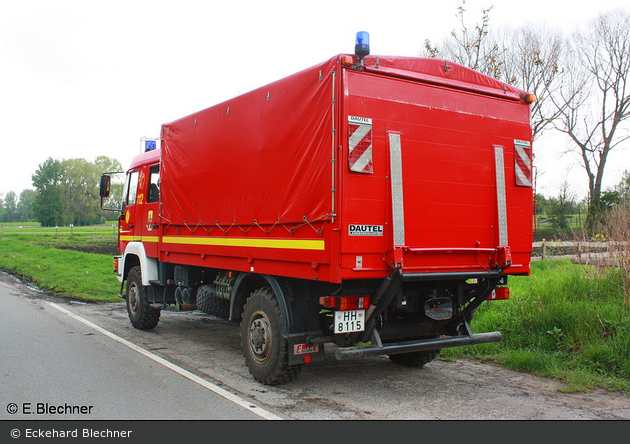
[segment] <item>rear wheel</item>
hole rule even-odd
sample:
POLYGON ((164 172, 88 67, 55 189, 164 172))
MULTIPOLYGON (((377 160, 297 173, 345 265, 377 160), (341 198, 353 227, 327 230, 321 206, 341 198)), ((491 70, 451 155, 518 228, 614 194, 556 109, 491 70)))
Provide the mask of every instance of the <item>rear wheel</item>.
POLYGON ((257 381, 269 385, 277 385, 289 382, 295 378, 301 369, 301 365, 288 365, 288 340, 282 337, 282 318, 278 302, 271 288, 262 288, 253 292, 245 304, 241 327, 242 333, 242 345, 246 363, 250 372, 257 381))
POLYGON ((426 364, 434 360, 439 354, 439 350, 427 350, 429 351, 424 351, 404 353, 400 354, 389 355, 389 359, 393 362, 400 365, 408 367, 422 367, 426 364))
POLYGON ((199 310, 207 314, 223 319, 229 319, 230 302, 228 300, 220 298, 214 290, 213 286, 203 286, 199 288, 196 297, 196 303, 199 310))
POLYGON ((126 300, 127 309, 129 318, 133 326, 138 329, 147 330, 154 328, 158 324, 161 311, 150 306, 147 295, 149 287, 143 286, 140 267, 133 267, 130 271, 127 277, 126 300))

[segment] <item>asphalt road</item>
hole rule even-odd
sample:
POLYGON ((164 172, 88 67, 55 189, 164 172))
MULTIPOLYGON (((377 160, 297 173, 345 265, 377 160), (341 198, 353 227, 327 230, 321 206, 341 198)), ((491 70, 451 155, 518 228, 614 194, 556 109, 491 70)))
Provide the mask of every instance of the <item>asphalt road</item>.
MULTIPOLYGON (((6 275, 0 274, 0 357, 0 419, 25 417, 22 404, 48 402, 54 405, 94 406, 88 418, 80 414, 72 418, 102 419, 262 419, 339 420, 630 420, 630 398, 622 394, 599 391, 588 393, 563 393, 559 382, 507 370, 493 364, 468 361, 434 361, 420 370, 397 366, 384 357, 337 362, 332 357, 325 362, 307 365, 295 382, 278 387, 268 387, 255 382, 248 372, 241 352, 238 325, 197 312, 163 311, 159 326, 151 331, 138 331, 130 325, 123 303, 88 304, 56 299, 16 282, 6 275), (16 402, 19 411, 11 416, 5 407, 16 402), (231 400, 212 391, 212 386, 233 396, 231 400)), ((38 419, 32 413, 27 419, 38 419)), ((55 419, 72 419, 65 416, 55 419)))
POLYGON ((61 419, 116 420, 134 419, 235 420, 259 420, 274 415, 247 402, 242 406, 225 397, 232 397, 231 393, 218 393, 189 378, 185 369, 167 368, 160 359, 152 359, 152 353, 140 353, 124 341, 117 340, 115 335, 108 335, 72 315, 72 305, 65 308, 46 298, 31 297, 10 283, 0 281, 0 379, 0 419, 23 420, 61 419))

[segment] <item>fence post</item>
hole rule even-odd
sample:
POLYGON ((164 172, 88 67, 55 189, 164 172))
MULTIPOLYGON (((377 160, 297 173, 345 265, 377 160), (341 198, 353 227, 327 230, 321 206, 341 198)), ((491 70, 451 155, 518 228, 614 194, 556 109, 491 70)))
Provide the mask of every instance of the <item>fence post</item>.
POLYGON ((546 243, 544 239, 542 242, 542 259, 543 261, 546 260, 546 243))

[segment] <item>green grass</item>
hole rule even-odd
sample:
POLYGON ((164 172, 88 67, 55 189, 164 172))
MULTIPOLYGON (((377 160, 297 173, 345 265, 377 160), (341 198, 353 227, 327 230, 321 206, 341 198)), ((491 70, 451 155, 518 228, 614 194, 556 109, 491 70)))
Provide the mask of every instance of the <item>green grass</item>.
POLYGON ((598 387, 613 391, 622 391, 630 394, 630 318, 627 308, 623 304, 623 295, 620 289, 620 274, 614 269, 609 269, 600 274, 595 270, 572 264, 567 260, 533 262, 532 277, 512 277, 509 282, 511 296, 509 300, 486 302, 476 313, 472 323, 473 332, 501 330, 503 337, 500 342, 469 347, 444 350, 444 358, 464 356, 493 361, 508 368, 562 380, 565 384, 564 391, 587 391, 598 387))
MULTIPOLYGON (((39 237, 34 241, 30 237, 20 236, 0 238, 0 268, 36 285, 42 289, 63 296, 95 301, 121 301, 116 295, 120 292, 120 286, 114 274, 111 255, 87 253, 68 249, 59 249, 51 246, 51 242, 47 242, 43 245, 35 242, 43 240, 39 237)), ((68 239, 61 242, 68 248, 68 239)))
POLYGON ((62 239, 71 237, 75 238, 99 240, 100 241, 116 241, 117 233, 117 227, 116 223, 107 223, 98 225, 86 226, 71 226, 49 227, 42 227, 39 223, 33 222, 17 222, 13 223, 4 223, 0 224, 0 234, 3 238, 8 237, 16 238, 22 236, 29 236, 23 239, 49 238, 62 239))
MULTIPOLYGON (((442 350, 441 359, 464 357, 493 361, 507 368, 565 381, 564 391, 585 391, 601 388, 630 394, 630 314, 624 305, 620 282, 621 276, 615 269, 607 269, 603 273, 572 264, 566 260, 533 262, 531 277, 510 277, 511 296, 509 300, 486 302, 478 309, 472 322, 473 332, 502 331, 503 338, 500 342, 442 350)), ((92 240, 83 236, 57 237, 50 233, 45 236, 13 235, 0 238, 0 268, 31 282, 45 290, 63 296, 95 301, 121 301, 116 296, 121 288, 112 270, 112 255, 87 253, 68 249, 82 248, 90 250, 112 245, 112 241, 92 240)))

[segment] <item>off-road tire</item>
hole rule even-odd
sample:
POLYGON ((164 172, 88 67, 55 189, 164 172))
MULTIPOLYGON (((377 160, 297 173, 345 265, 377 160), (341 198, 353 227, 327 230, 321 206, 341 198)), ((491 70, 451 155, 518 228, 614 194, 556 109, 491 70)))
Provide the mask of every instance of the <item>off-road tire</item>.
POLYGON ((228 319, 229 317, 230 304, 229 300, 223 299, 216 295, 214 291, 203 290, 200 288, 197 293, 196 298, 197 309, 204 313, 223 319, 228 319))
POLYGON ((390 355, 388 356, 391 361, 397 364, 408 367, 422 367, 426 364, 434 360, 439 354, 440 350, 429 350, 427 351, 422 351, 397 354, 390 355))
POLYGON ((154 328, 158 324, 161 312, 161 310, 151 307, 147 295, 149 287, 142 285, 141 271, 140 267, 133 267, 129 272, 127 277, 126 298, 126 303, 129 319, 134 327, 141 330, 149 330, 154 328))
POLYGON ((242 346, 246 363, 252 376, 258 381, 267 385, 278 385, 290 382, 298 375, 301 369, 301 365, 288 365, 288 340, 282 337, 282 318, 277 298, 269 287, 256 290, 249 297, 244 307, 241 325, 241 332, 242 346))

